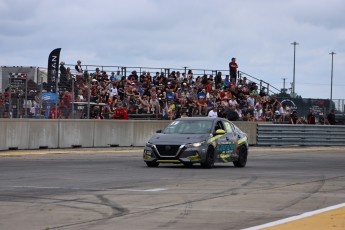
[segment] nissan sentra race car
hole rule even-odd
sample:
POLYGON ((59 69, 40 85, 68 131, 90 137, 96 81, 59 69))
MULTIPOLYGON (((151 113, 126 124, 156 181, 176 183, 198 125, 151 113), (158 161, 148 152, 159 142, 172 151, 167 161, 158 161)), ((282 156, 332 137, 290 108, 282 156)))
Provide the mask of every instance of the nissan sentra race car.
POLYGON ((248 151, 248 141, 247 134, 243 132, 229 120, 221 118, 199 117, 189 117, 187 118, 180 118, 175 120, 171 123, 163 130, 159 130, 147 141, 143 154, 143 158, 148 167, 158 167, 160 163, 179 163, 188 166, 198 163, 205 168, 212 168, 215 162, 233 162, 235 167, 245 167, 247 161, 248 151))

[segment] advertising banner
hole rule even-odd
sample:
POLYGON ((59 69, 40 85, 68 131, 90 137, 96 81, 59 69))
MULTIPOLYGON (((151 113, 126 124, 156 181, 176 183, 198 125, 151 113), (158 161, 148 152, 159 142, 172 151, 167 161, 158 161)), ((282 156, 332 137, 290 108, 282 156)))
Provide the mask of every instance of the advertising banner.
POLYGON ((48 60, 48 84, 51 85, 55 84, 57 79, 58 79, 59 63, 60 54, 61 48, 56 48, 58 49, 54 49, 50 54, 48 60))

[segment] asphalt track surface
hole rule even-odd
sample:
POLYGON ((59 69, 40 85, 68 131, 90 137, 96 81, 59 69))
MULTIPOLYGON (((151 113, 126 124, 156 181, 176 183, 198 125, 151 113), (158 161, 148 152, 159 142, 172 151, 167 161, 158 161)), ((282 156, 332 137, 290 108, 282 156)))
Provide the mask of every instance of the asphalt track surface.
MULTIPOLYGON (((0 229, 9 230, 15 229, 36 230, 60 229, 65 230, 89 229, 93 230, 116 229, 151 229, 182 229, 191 230, 212 229, 217 230, 250 228, 286 218, 340 204, 345 202, 345 148, 258 148, 254 147, 250 149, 247 168, 236 168, 231 164, 218 164, 212 169, 203 169, 197 165, 187 168, 180 165, 168 164, 155 168, 147 168, 142 159, 142 148, 78 149, 23 151, 0 151, 0 229)), ((334 230, 345 229, 345 208, 339 209, 329 217, 327 226, 334 230)), ((285 229, 326 229, 317 220, 311 220, 308 226, 304 224, 285 229)), ((270 229, 283 229, 278 225, 270 229)))

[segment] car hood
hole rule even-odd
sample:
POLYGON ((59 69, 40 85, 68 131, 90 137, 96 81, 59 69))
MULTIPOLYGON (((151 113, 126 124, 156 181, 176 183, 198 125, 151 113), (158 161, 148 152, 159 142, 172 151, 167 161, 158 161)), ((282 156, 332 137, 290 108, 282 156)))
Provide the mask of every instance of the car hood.
POLYGON ((210 134, 168 134, 158 133, 160 134, 155 134, 150 138, 148 142, 149 142, 156 145, 162 145, 166 144, 171 145, 181 145, 190 143, 194 143, 206 140, 210 137, 210 134))

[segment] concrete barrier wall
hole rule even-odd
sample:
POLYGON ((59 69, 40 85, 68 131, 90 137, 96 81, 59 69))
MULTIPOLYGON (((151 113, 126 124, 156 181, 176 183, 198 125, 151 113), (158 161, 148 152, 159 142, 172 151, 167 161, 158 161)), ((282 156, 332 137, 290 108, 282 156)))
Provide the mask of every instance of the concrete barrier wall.
POLYGON ((28 124, 26 121, 22 120, 14 121, 16 120, 7 120, 7 122, 4 122, 1 126, 0 124, 1 130, 1 135, 2 135, 1 139, 4 139, 4 148, 7 149, 17 149, 15 148, 22 149, 26 149, 28 145, 29 141, 29 137, 28 132, 29 132, 28 128, 28 124))
MULTIPOLYGON (((53 120, 41 119, 37 120, 33 119, 0 119, 0 150, 17 149, 61 148, 82 147, 98 147, 121 146, 144 146, 147 141, 154 132, 167 126, 171 122, 164 120, 130 120, 126 121, 110 120, 53 120)), ((248 134, 249 138, 249 142, 252 146, 256 144, 256 127, 257 123, 253 122, 234 122, 239 128, 248 134)))
POLYGON ((159 121, 151 122, 139 121, 135 121, 134 126, 134 131, 133 146, 144 146, 148 140, 151 136, 153 134, 158 130, 160 130, 166 127, 170 122, 171 121, 159 121))
MULTIPOLYGON (((29 149, 50 148, 58 148, 59 146, 59 140, 58 136, 59 132, 59 122, 53 122, 50 120, 42 120, 36 119, 38 120, 30 120, 25 122, 28 124, 28 138, 29 140, 28 145, 25 149, 29 149)), ((15 120, 10 120, 13 121, 15 120)))
POLYGON ((158 130, 162 129, 168 125, 170 121, 153 121, 141 120, 123 121, 119 121, 104 120, 100 121, 95 121, 95 134, 94 145, 95 147, 114 146, 144 146, 150 136, 158 130))
POLYGON ((248 139, 249 145, 256 145, 257 127, 258 122, 242 122, 236 121, 238 122, 233 122, 235 125, 248 135, 248 139))
POLYGON ((5 150, 5 149, 7 150, 8 149, 7 140, 7 123, 3 122, 2 123, 0 119, 0 150, 5 150))
POLYGON ((94 147, 94 139, 95 121, 91 120, 75 120, 71 119, 73 120, 59 120, 59 148, 82 147, 94 147))
POLYGON ((95 133, 94 146, 97 147, 102 147, 106 146, 108 147, 112 145, 125 146, 132 146, 133 132, 133 122, 127 121, 102 120, 97 120, 99 121, 95 121, 95 133))

